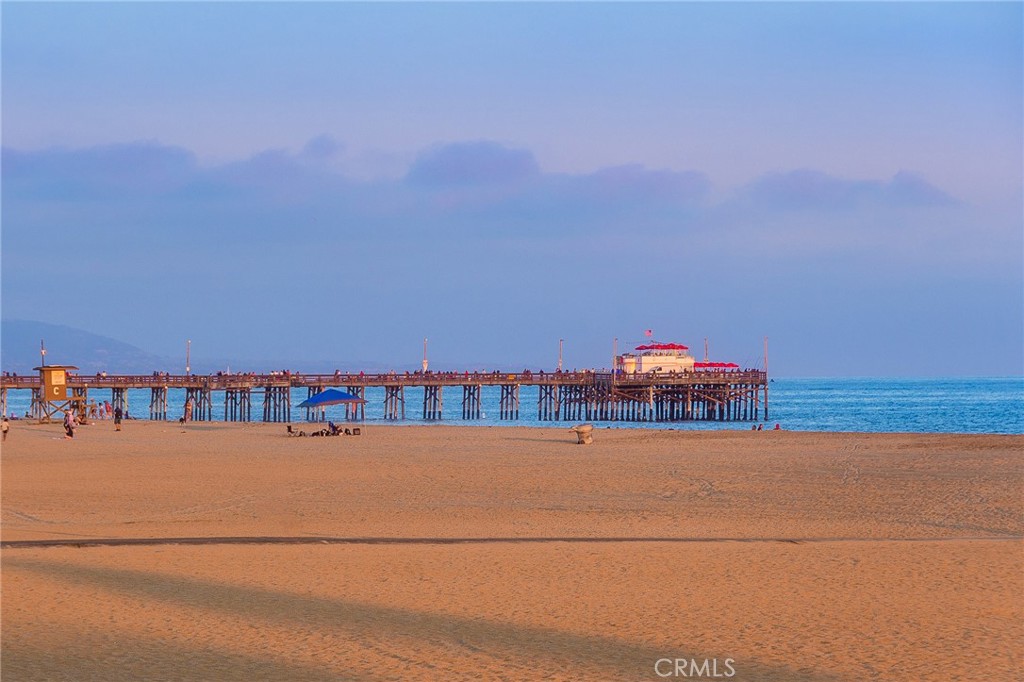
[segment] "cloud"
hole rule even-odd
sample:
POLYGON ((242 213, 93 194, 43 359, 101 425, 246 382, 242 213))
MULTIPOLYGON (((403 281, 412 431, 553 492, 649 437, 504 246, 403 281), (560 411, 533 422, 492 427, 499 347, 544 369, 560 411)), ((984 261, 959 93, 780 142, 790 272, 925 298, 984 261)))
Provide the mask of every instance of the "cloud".
POLYGON ((211 188, 243 194, 260 203, 291 204, 314 201, 317 196, 342 192, 346 183, 343 177, 329 169, 310 161, 305 153, 296 155, 284 150, 267 150, 244 160, 209 169, 197 175, 196 180, 211 188))
POLYGON ((304 158, 321 161, 326 160, 330 160, 338 156, 344 149, 343 145, 336 140, 331 135, 323 134, 310 139, 303 148, 301 155, 304 158))
POLYGON ((951 206, 961 203, 948 193, 930 183, 918 174, 906 171, 900 171, 881 189, 891 204, 910 206, 951 206))
POLYGON ((579 179, 581 198, 606 202, 639 202, 694 203, 706 199, 712 185, 705 174, 693 171, 650 170, 639 164, 603 168, 579 179))
POLYGON ((3 177, 7 189, 41 198, 66 199, 116 195, 129 191, 132 195, 160 193, 177 189, 191 180, 197 171, 196 155, 184 149, 146 141, 97 146, 81 149, 53 148, 35 151, 20 151, 6 147, 2 149, 3 177))
POLYGON ((958 203, 952 196, 928 182, 919 175, 904 171, 899 172, 888 181, 870 180, 849 180, 836 177, 817 170, 801 169, 785 172, 770 173, 759 178, 739 190, 736 195, 738 201, 778 210, 793 210, 846 211, 862 207, 911 207, 950 206, 958 203))
POLYGON ((414 185, 429 187, 459 187, 520 182, 538 176, 540 171, 532 153, 528 150, 511 149, 492 141, 477 141, 453 143, 439 146, 422 153, 413 164, 406 177, 407 181, 414 185))
POLYGON ((842 248, 841 234, 851 234, 868 249, 879 237, 856 228, 865 209, 872 209, 872 225, 896 224, 905 219, 905 209, 944 209, 956 201, 920 176, 904 171, 887 180, 847 180, 809 169, 767 175, 739 189, 725 202, 711 202, 711 181, 697 170, 651 169, 639 164, 613 166, 581 174, 544 173, 529 150, 509 148, 493 141, 473 141, 434 146, 419 155, 402 178, 364 182, 344 176, 330 160, 340 154, 344 145, 325 134, 310 139, 299 151, 271 149, 239 161, 208 167, 199 166, 191 151, 146 141, 80 149, 2 150, 7 246, 27 245, 33 232, 61 236, 67 229, 122 240, 167 242, 179 236, 200 247, 214 249, 220 241, 244 238, 245 248, 276 248, 299 234, 318 243, 386 243, 397 239, 417 241, 520 239, 541 243, 642 233, 683 240, 700 234, 718 244, 761 238, 778 242, 798 228, 803 249, 825 250, 842 248))

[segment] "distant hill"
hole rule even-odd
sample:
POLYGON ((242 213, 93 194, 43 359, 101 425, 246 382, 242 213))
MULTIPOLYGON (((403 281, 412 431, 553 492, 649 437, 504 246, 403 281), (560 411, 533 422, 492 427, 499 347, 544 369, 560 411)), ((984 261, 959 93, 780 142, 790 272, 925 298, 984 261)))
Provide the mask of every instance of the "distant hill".
POLYGON ((62 364, 78 366, 80 374, 90 374, 103 371, 111 373, 149 373, 155 370, 164 370, 172 365, 168 359, 147 352, 124 342, 63 325, 57 325, 34 321, 5 319, 0 322, 0 367, 5 371, 27 374, 40 364, 40 339, 45 340, 47 351, 46 364, 62 364))

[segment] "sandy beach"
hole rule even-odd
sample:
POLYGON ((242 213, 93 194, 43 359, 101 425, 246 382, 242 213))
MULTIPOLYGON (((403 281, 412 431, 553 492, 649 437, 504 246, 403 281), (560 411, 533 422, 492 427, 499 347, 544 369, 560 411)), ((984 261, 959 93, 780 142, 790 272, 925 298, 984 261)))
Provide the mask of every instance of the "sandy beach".
POLYGON ((695 678, 749 680, 1023 680, 1024 604, 1024 437, 899 434, 836 434, 744 431, 702 432, 597 429, 592 446, 577 446, 567 429, 367 426, 360 437, 288 438, 282 425, 128 422, 119 434, 108 421, 81 427, 75 441, 63 440, 61 426, 15 423, 2 451, 3 542, 2 567, 2 675, 9 680, 476 680, 646 680, 695 678), (93 545, 96 539, 153 540, 149 545, 93 545), (17 546, 22 541, 70 541, 54 547, 17 546))

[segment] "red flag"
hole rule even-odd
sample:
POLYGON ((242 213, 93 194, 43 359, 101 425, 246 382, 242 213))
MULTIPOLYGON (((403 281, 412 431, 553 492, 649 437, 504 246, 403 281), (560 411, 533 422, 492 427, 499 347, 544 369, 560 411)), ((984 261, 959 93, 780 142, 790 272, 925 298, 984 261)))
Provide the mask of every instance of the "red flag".
POLYGON ((653 333, 653 330, 649 329, 648 329, 643 333, 648 337, 652 337, 653 333))

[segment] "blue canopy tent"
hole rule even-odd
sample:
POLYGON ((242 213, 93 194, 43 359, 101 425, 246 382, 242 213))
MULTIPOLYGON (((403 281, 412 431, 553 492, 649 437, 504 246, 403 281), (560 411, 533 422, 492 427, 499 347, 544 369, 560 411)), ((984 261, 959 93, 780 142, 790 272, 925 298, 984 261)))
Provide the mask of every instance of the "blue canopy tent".
POLYGON ((326 407, 331 405, 351 403, 365 403, 365 400, 349 393, 335 389, 327 389, 318 393, 299 404, 298 408, 311 408, 326 407))
MULTIPOLYGON (((327 406, 342 404, 351 405, 349 417, 357 416, 353 406, 362 404, 367 401, 349 393, 334 389, 327 389, 310 397, 298 405, 298 407, 307 409, 307 421, 313 422, 317 420, 314 411, 321 410, 320 421, 324 420, 325 416, 324 411, 327 406)), ((308 434, 312 436, 328 436, 349 435, 351 431, 347 428, 343 429, 332 422, 328 422, 328 427, 308 434)), ((287 428, 289 436, 303 436, 307 435, 303 430, 295 430, 290 423, 287 428)), ((352 428, 351 435, 360 435, 360 428, 352 428)))

